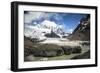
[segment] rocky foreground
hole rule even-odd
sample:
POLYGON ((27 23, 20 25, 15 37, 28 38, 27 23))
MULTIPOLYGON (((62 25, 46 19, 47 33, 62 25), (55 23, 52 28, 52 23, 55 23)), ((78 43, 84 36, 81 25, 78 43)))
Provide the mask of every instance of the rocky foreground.
MULTIPOLYGON (((90 49, 89 48, 88 46, 86 49, 86 46, 84 50, 84 46, 86 45, 89 46, 89 43, 87 42, 81 43, 83 42, 75 41, 71 42, 73 41, 68 41, 68 39, 66 43, 65 40, 55 39, 56 41, 55 42, 52 40, 55 40, 53 39, 49 39, 52 41, 53 41, 53 42, 47 43, 47 40, 43 41, 42 40, 39 44, 38 42, 36 43, 37 42, 34 43, 32 39, 32 41, 28 39, 25 39, 25 42, 24 47, 25 45, 24 52, 24 61, 39 61, 43 60, 41 61, 48 60, 59 60, 63 59, 61 60, 68 59, 74 59, 75 56, 75 59, 79 59, 83 58, 83 59, 86 57, 83 57, 81 56, 81 58, 76 56, 80 55, 82 55, 90 49)), ((87 57, 89 55, 85 56, 87 57)))

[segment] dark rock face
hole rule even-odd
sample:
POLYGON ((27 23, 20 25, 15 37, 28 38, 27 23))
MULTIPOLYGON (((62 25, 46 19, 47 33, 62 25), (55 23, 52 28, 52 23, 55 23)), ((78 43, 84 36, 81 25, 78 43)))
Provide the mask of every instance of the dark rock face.
POLYGON ((49 33, 45 34, 46 37, 55 38, 60 38, 60 36, 58 36, 55 32, 51 31, 51 33, 49 33))
POLYGON ((82 51, 81 47, 79 46, 75 46, 72 50, 73 55, 75 53, 81 53, 82 51))
POLYGON ((63 51, 64 49, 64 54, 69 55, 72 53, 72 48, 69 46, 62 46, 63 51))
POLYGON ((71 36, 70 35, 70 40, 78 40, 89 41, 90 39, 90 15, 88 14, 86 18, 81 19, 80 23, 77 27, 73 32, 71 36))

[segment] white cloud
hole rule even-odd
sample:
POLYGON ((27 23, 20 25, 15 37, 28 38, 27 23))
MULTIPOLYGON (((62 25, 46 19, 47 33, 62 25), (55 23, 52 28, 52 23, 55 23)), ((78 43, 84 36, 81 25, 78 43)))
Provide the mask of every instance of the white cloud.
POLYGON ((63 19, 60 15, 56 13, 54 16, 54 19, 58 21, 63 19))
POLYGON ((30 12, 27 14, 25 14, 25 23, 29 23, 33 20, 37 20, 41 18, 46 14, 42 12, 30 12))
POLYGON ((59 14, 55 13, 51 13, 41 12, 27 12, 29 13, 25 14, 25 23, 31 23, 33 19, 34 20, 38 20, 44 18, 42 19, 48 20, 52 18, 58 21, 61 20, 62 20, 62 18, 59 14))
POLYGON ((57 24, 55 22, 47 20, 44 20, 41 24, 42 26, 46 26, 48 28, 56 28, 57 26, 57 24))

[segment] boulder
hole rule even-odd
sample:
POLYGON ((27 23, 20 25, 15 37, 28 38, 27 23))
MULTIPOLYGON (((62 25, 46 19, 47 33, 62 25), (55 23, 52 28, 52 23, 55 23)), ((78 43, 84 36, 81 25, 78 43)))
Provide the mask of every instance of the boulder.
POLYGON ((34 61, 35 59, 33 55, 29 55, 29 56, 24 57, 24 61, 34 61))
POLYGON ((64 51, 61 47, 61 49, 57 50, 57 56, 59 56, 64 55, 64 51))
POLYGON ((70 55, 72 52, 72 48, 69 46, 62 46, 62 48, 64 52, 65 55, 70 55))
POLYGON ((51 57, 63 55, 64 53, 63 49, 59 46, 52 44, 33 44, 35 45, 30 48, 25 48, 24 53, 25 51, 24 55, 27 56, 31 54, 32 54, 37 57, 51 57))
POLYGON ((64 54, 69 55, 73 53, 81 53, 82 50, 80 46, 62 46, 62 48, 64 52, 64 54))
POLYGON ((79 46, 74 46, 72 49, 72 53, 75 54, 83 52, 82 51, 81 47, 79 46))

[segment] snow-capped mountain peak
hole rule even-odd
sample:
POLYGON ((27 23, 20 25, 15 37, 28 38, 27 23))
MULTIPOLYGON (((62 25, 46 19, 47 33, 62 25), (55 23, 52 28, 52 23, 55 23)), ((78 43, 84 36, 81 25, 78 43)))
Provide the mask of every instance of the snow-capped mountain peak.
POLYGON ((59 25, 52 21, 46 20, 44 20, 44 21, 39 24, 38 24, 34 26, 30 25, 32 26, 26 26, 25 29, 25 36, 33 38, 41 38, 39 37, 45 38, 45 34, 50 34, 51 32, 51 31, 55 33, 56 34, 61 37, 61 34, 62 36, 64 32, 61 25, 59 25))
POLYGON ((53 29, 57 27, 57 24, 55 22, 47 20, 45 20, 39 25, 41 25, 46 28, 51 29, 53 29))

